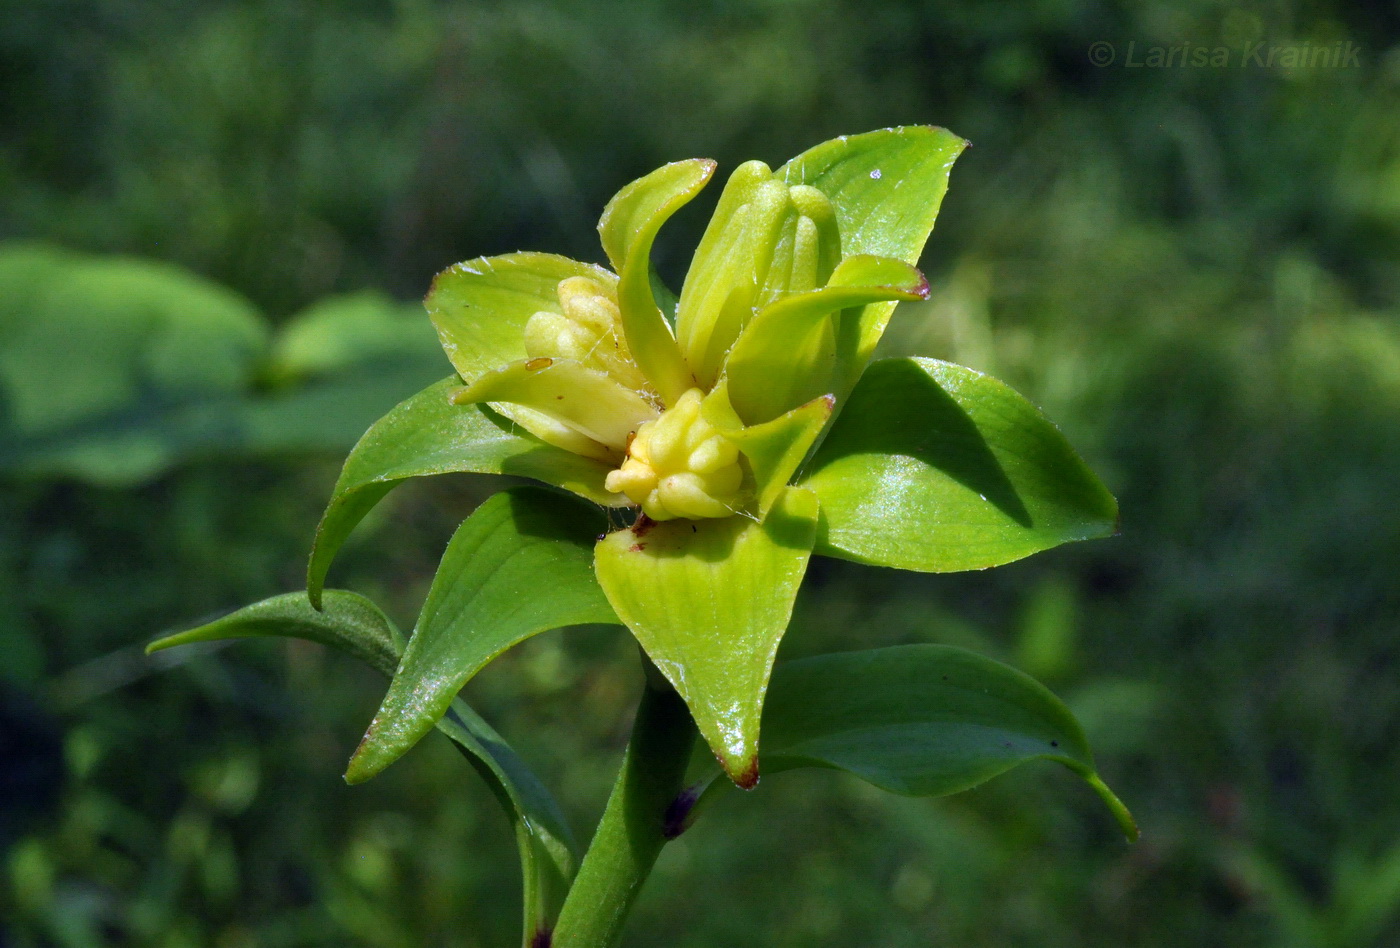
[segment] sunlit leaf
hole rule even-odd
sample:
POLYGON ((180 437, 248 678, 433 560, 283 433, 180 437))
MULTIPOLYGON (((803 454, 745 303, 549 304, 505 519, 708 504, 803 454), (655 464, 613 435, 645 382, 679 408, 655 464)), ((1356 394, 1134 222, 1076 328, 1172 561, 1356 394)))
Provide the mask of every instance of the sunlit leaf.
POLYGON ((563 313, 556 289, 565 278, 583 276, 611 289, 618 279, 604 268, 545 253, 523 252, 493 257, 478 258, 460 263, 438 274, 424 302, 448 358, 468 385, 485 373, 527 357, 524 340, 524 326, 535 312, 563 313))
POLYGON ((837 316, 843 310, 881 300, 912 300, 926 298, 929 285, 920 270, 895 259, 859 255, 843 259, 824 288, 783 297, 760 311, 745 328, 725 361, 724 376, 733 408, 748 424, 762 424, 811 399, 838 392, 841 374, 837 316))
MULTIPOLYGON (((460 749, 491 788, 514 826, 522 867, 524 891, 524 945, 533 945, 537 933, 546 929, 556 913, 577 864, 575 843, 558 805, 530 769, 488 724, 460 699, 453 701, 437 725, 460 749)), ((402 634, 370 600, 349 591, 326 590, 320 609, 314 608, 304 593, 290 593, 261 601, 208 624, 161 639, 148 646, 148 652, 190 643, 249 637, 298 638, 321 643, 355 656, 388 676, 393 675, 403 648, 402 634)))
POLYGON ((669 406, 695 384, 671 330, 653 295, 650 253, 655 236, 664 222, 703 188, 715 170, 715 162, 703 158, 670 163, 627 185, 606 206, 598 228, 604 248, 619 275, 618 298, 626 340, 634 359, 669 406))
POLYGON ((1066 542, 1112 535, 1116 528, 1117 503, 1052 423, 1024 398, 996 379, 963 367, 928 359, 893 359, 876 363, 867 371, 810 464, 802 482, 819 496, 823 519, 815 552, 864 563, 933 572, 978 569, 1003 564, 1066 542))
MULTIPOLYGON (((831 139, 792 159, 776 172, 787 183, 812 185, 825 194, 835 206, 840 231, 842 255, 868 254, 916 264, 934 223, 947 187, 951 167, 968 142, 943 129, 929 126, 908 126, 831 139)), ((894 302, 877 302, 866 306, 842 322, 844 377, 836 396, 842 398, 872 354, 894 308, 894 302)))
POLYGON ((388 692, 347 771, 347 779, 354 784, 372 777, 397 759, 433 728, 464 684, 497 655, 533 634, 568 625, 618 622, 592 574, 592 548, 596 536, 606 528, 606 519, 597 507, 538 488, 518 488, 493 495, 459 527, 447 547, 415 629, 388 692))
POLYGON ((493 416, 485 407, 451 405, 450 395, 459 385, 455 376, 435 384, 397 406, 366 432, 347 459, 318 529, 308 568, 308 591, 314 604, 319 601, 319 592, 332 559, 354 526, 394 487, 407 478, 454 472, 503 473, 539 479, 604 504, 614 497, 602 486, 610 466, 544 443, 493 416))
POLYGON ((761 707, 772 664, 808 560, 816 527, 816 499, 805 491, 788 489, 761 524, 743 517, 656 523, 645 519, 640 525, 612 533, 596 545, 596 575, 614 609, 689 706, 700 732, 735 783, 750 787, 757 779, 757 753, 761 707))

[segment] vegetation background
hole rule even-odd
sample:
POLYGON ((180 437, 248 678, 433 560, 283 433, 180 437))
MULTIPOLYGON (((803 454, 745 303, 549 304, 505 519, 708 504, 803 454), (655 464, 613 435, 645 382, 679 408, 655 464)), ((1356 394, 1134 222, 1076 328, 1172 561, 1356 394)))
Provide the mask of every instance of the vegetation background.
MULTIPOLYGON (((436 271, 462 258, 529 248, 600 260, 593 223, 614 189, 664 161, 696 156, 777 163, 824 138, 897 123, 939 123, 970 139, 924 261, 934 294, 896 314, 887 351, 938 355, 998 373, 1050 412, 1122 500, 1123 534, 979 575, 919 576, 819 563, 799 604, 785 656, 919 640, 971 645, 1041 676, 1082 716, 1108 776, 1143 823, 1143 841, 1125 846, 1087 790, 1048 764, 944 801, 896 799, 834 774, 784 774, 726 801, 665 853, 632 927, 631 946, 1255 946, 1349 948, 1400 945, 1400 508, 1400 12, 1393 4, 1306 0, 978 0, 970 3, 809 0, 714 3, 200 0, 27 0, 0 15, 0 744, 0 946, 204 948, 504 946, 516 937, 518 876, 504 822, 469 770, 436 738, 374 782, 351 790, 338 777, 384 687, 372 673, 316 648, 257 643, 148 662, 139 650, 153 635, 297 586, 312 530, 345 450, 377 414, 447 370, 416 301, 436 271), (1356 64, 1264 67, 1243 60, 1251 43, 1359 47, 1356 64), (1228 67, 1130 67, 1127 45, 1229 47, 1228 67), (1097 42, 1113 44, 1113 65, 1090 63, 1097 42)), ((617 761, 640 680, 626 635, 607 628, 544 635, 499 659, 469 689, 468 698, 535 762, 581 830, 592 825, 617 761)), ((371 594, 409 625, 449 533, 494 484, 450 477, 402 489, 355 537, 332 581, 371 594)), ((662 235, 660 269, 676 279, 713 201, 709 194, 662 235)))

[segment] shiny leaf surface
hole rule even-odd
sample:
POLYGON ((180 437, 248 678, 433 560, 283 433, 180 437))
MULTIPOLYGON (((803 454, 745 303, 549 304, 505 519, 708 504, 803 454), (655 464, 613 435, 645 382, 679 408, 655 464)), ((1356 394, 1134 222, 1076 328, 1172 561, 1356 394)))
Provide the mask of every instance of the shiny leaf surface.
POLYGON ((424 302, 451 363, 468 385, 485 373, 525 358, 524 326, 535 312, 563 313, 556 289, 564 278, 584 276, 607 288, 615 287, 617 278, 604 268, 545 253, 523 252, 499 256, 478 258, 460 263, 438 274, 424 302))
POLYGON ((931 572, 977 569, 1003 564, 1066 542, 1112 535, 1116 528, 1117 503, 1052 423, 1024 398, 996 379, 963 367, 928 359, 892 359, 877 363, 868 370, 814 458, 802 483, 819 495, 823 516, 816 552, 864 563, 931 572))
POLYGON ((757 781, 757 751, 762 703, 777 647, 787 625, 814 539, 817 515, 815 498, 806 491, 788 489, 761 524, 744 517, 691 521, 643 522, 637 526, 609 534, 596 548, 596 575, 614 609, 688 705, 700 731, 733 781, 747 787, 757 781))
MULTIPOLYGON (((831 139, 792 159, 776 173, 790 184, 808 184, 823 192, 835 206, 843 255, 868 254, 916 264, 935 222, 947 185, 951 167, 968 142, 943 129, 929 126, 908 126, 831 139)), ((839 400, 854 383, 873 352, 896 304, 878 301, 843 319, 841 348, 844 374, 837 394, 839 400)))

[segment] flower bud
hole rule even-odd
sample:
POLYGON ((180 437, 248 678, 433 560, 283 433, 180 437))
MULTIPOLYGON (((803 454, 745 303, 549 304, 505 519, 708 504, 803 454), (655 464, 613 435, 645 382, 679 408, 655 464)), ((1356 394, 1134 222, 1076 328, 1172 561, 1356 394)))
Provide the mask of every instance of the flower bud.
POLYGON ((646 379, 633 360, 622 330, 618 305, 598 283, 585 277, 570 277, 560 282, 556 289, 563 313, 537 312, 526 323, 524 334, 526 352, 529 357, 571 360, 604 372, 626 387, 640 392, 648 389, 646 379))
POLYGON ((740 508, 743 477, 738 448, 701 417, 702 392, 691 388, 662 416, 641 426, 632 441, 622 467, 607 475, 606 488, 624 495, 641 506, 646 515, 657 521, 681 518, 695 519, 730 516, 740 508))

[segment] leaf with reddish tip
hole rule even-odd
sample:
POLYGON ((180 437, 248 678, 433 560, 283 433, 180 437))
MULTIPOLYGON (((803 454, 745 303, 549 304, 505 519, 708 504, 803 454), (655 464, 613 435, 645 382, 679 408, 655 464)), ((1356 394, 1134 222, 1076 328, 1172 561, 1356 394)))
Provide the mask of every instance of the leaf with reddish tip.
POLYGON ((836 392, 848 361, 857 357, 853 348, 843 345, 840 336, 840 311, 877 301, 922 299, 928 295, 928 282, 917 268, 896 259, 859 255, 846 258, 836 269, 826 287, 781 298, 759 312, 742 333, 725 361, 724 372, 731 403, 738 415, 751 425, 767 422, 798 405, 824 394, 836 392))
MULTIPOLYGON (((944 129, 930 126, 905 126, 832 139, 807 150, 776 171, 790 185, 805 184, 819 189, 835 206, 843 255, 868 254, 916 264, 932 229, 945 194, 952 165, 969 143, 944 129)), ((843 321, 843 338, 849 338, 852 353, 836 395, 842 401, 873 352, 896 305, 892 302, 875 302, 843 321)))
POLYGON ((321 587, 334 556, 355 525, 393 488, 408 478, 458 472, 509 474, 542 480, 602 504, 615 503, 617 498, 603 484, 611 466, 543 443, 480 406, 455 406, 449 401, 459 382, 454 376, 428 388, 397 406, 372 426, 358 442, 347 459, 319 525, 308 566, 307 586, 312 604, 319 605, 321 587))
MULTIPOLYGON (((515 829, 523 876, 524 944, 553 922, 577 865, 575 841, 560 810, 541 782, 503 739, 467 705, 458 698, 436 726, 455 743, 492 790, 515 829)), ((201 627, 168 636, 148 645, 148 652, 191 643, 248 637, 301 638, 336 648, 362 660, 388 677, 393 675, 403 649, 403 635, 372 601, 348 591, 326 590, 321 609, 314 608, 304 593, 290 593, 261 601, 201 627)))
POLYGON ((535 312, 563 313, 556 288, 563 279, 585 276, 608 290, 614 289, 618 278, 606 269, 552 254, 523 252, 500 256, 478 258, 460 263, 438 274, 424 302, 446 354, 464 381, 469 384, 485 373, 525 358, 524 327, 535 312))
POLYGON ((515 644, 540 632, 568 625, 618 622, 592 575, 592 544, 607 525, 600 509, 539 488, 516 488, 493 495, 461 525, 448 544, 413 634, 378 712, 349 764, 345 779, 353 784, 370 779, 404 754, 436 725, 462 687, 486 664, 515 644))
POLYGON ((877 362, 866 372, 800 482, 818 493, 823 517, 817 553, 877 565, 932 572, 978 569, 1000 565, 1066 542, 1108 536, 1116 531, 1117 503, 1060 432, 1036 407, 1000 381, 964 367, 929 359, 893 359, 877 362))
POLYGON ((635 361, 669 406, 695 383, 668 324, 653 295, 650 257, 652 244, 662 224, 706 185, 715 170, 715 163, 705 158, 670 163, 627 185, 607 204, 598 227, 603 246, 620 277, 617 291, 625 338, 635 361))
POLYGON ((762 703, 777 647, 788 623, 815 536, 817 509, 813 495, 789 487, 761 523, 740 516, 706 520, 642 521, 639 525, 607 535, 596 547, 594 568, 610 603, 653 661, 687 703, 701 733, 731 778, 743 787, 757 781, 757 753, 762 703))

